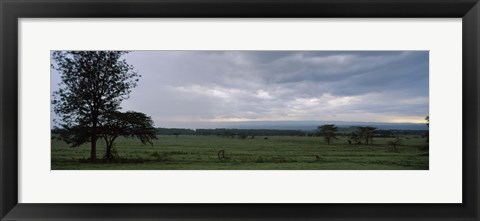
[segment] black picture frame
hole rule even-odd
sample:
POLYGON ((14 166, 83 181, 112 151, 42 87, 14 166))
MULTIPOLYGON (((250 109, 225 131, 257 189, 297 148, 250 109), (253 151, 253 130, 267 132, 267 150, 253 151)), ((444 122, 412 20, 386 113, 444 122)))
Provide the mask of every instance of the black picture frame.
POLYGON ((0 157, 0 214, 1 220, 179 220, 371 220, 479 220, 479 117, 479 97, 480 9, 479 0, 290 0, 142 0, 120 0, 116 1, 98 0, 0 0, 1 29, 0 46, 1 55, 0 94, 0 157), (287 17, 356 17, 389 18, 393 17, 422 18, 428 17, 435 18, 451 17, 462 18, 463 64, 462 87, 463 99, 463 203, 459 204, 22 204, 18 204, 18 156, 17 151, 18 139, 18 18, 76 18, 104 18, 171 17, 211 17, 215 18, 238 17, 287 17))

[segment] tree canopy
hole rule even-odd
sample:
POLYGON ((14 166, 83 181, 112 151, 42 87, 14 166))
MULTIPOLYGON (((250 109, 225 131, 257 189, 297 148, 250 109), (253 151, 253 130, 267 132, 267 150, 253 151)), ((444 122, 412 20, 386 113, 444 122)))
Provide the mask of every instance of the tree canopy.
POLYGON ((108 161, 114 160, 114 156, 112 154, 115 139, 121 136, 124 137, 133 137, 137 138, 144 144, 152 144, 152 140, 156 139, 156 129, 151 118, 143 113, 135 112, 131 111, 125 112, 120 112, 117 111, 106 114, 104 117, 107 119, 104 119, 105 124, 100 127, 100 135, 104 140, 106 144, 106 153, 104 157, 108 161))

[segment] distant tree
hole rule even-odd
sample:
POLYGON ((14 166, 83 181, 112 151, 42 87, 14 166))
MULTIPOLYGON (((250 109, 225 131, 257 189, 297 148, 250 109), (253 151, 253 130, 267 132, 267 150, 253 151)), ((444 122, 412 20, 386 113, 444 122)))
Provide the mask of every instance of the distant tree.
POLYGON ((104 114, 119 110, 121 101, 128 98, 131 89, 135 87, 140 75, 133 71, 133 66, 129 65, 121 56, 128 52, 118 51, 55 51, 52 55, 52 68, 60 73, 61 81, 59 85, 59 89, 53 93, 52 103, 54 107, 54 111, 59 117, 59 126, 64 129, 60 137, 74 148, 88 142, 91 142, 91 147, 90 158, 93 163, 96 159, 96 144, 99 137, 99 128, 101 124, 106 123, 99 120, 105 119, 104 114))
POLYGON ((324 124, 326 125, 319 126, 318 129, 318 135, 323 136, 325 141, 329 144, 331 143, 332 139, 337 139, 337 134, 338 128, 333 124, 324 124))
POLYGON ((352 142, 353 141, 354 144, 361 144, 361 137, 358 132, 352 132, 349 134, 349 138, 352 142))
POLYGON ((248 134, 246 133, 240 133, 237 135, 239 139, 246 139, 248 136, 248 134))
POLYGON ((375 130, 378 128, 368 126, 366 127, 361 127, 361 130, 363 130, 364 139, 365 139, 367 144, 373 144, 373 138, 375 134, 375 130))
POLYGON ((376 128, 368 126, 364 127, 357 127, 357 131, 355 133, 358 137, 358 139, 365 141, 365 144, 372 144, 373 142, 373 137, 375 133, 376 128))
POLYGON ((401 145, 401 139, 398 137, 396 137, 395 140, 391 141, 388 142, 388 144, 392 149, 393 151, 397 151, 397 146, 401 145))
POLYGON ((106 144, 106 152, 104 158, 107 162, 114 160, 113 149, 114 151, 114 141, 119 137, 132 137, 137 138, 144 144, 153 144, 151 140, 157 139, 156 134, 156 130, 150 117, 142 113, 129 111, 124 113, 116 111, 101 116, 106 119, 101 119, 106 123, 99 128, 100 136, 103 138, 106 144))
POLYGON ((355 131, 349 134, 349 139, 350 139, 356 144, 361 144, 363 143, 368 144, 372 144, 373 142, 373 138, 375 134, 376 128, 374 127, 367 126, 365 127, 357 127, 355 131))

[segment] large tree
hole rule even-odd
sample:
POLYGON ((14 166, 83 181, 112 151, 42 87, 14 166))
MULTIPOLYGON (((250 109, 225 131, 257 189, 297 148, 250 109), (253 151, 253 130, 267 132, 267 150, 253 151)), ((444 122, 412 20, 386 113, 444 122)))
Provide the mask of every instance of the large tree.
POLYGON ((119 110, 121 101, 128 98, 131 89, 135 87, 140 76, 133 70, 133 66, 129 65, 121 56, 128 52, 120 51, 56 51, 52 53, 52 68, 60 73, 61 81, 58 90, 54 92, 52 102, 55 112, 59 117, 59 126, 64 129, 63 139, 73 147, 81 145, 91 141, 91 154, 90 158, 93 163, 96 159, 96 144, 99 137, 99 127, 103 122, 99 122, 105 114, 119 110))
POLYGON ((333 124, 324 124, 326 125, 319 126, 318 129, 318 133, 319 135, 324 137, 324 139, 329 145, 332 139, 337 139, 337 134, 338 128, 333 124))
POLYGON ((124 137, 133 137, 137 138, 144 144, 152 144, 152 140, 156 139, 156 130, 150 117, 142 113, 130 111, 124 113, 124 112, 115 111, 104 115, 104 118, 103 122, 105 122, 100 128, 100 135, 104 140, 106 144, 106 153, 104 157, 106 161, 110 162, 110 161, 114 160, 113 150, 114 144, 115 139, 121 136, 124 137))

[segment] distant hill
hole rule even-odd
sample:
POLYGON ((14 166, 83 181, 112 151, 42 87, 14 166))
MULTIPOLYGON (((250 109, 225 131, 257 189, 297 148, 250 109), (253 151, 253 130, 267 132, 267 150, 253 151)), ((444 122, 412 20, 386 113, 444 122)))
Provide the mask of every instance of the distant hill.
MULTIPOLYGON (((309 131, 316 130, 318 126, 325 124, 334 124, 340 128, 346 128, 358 126, 371 126, 383 130, 429 130, 425 123, 393 123, 371 122, 358 122, 336 121, 243 121, 241 122, 191 122, 179 123, 175 122, 176 126, 172 126, 174 123, 163 122, 169 127, 196 129, 230 128, 231 129, 265 129, 288 130, 298 130, 309 131)), ((164 127, 161 123, 159 126, 164 127)))

